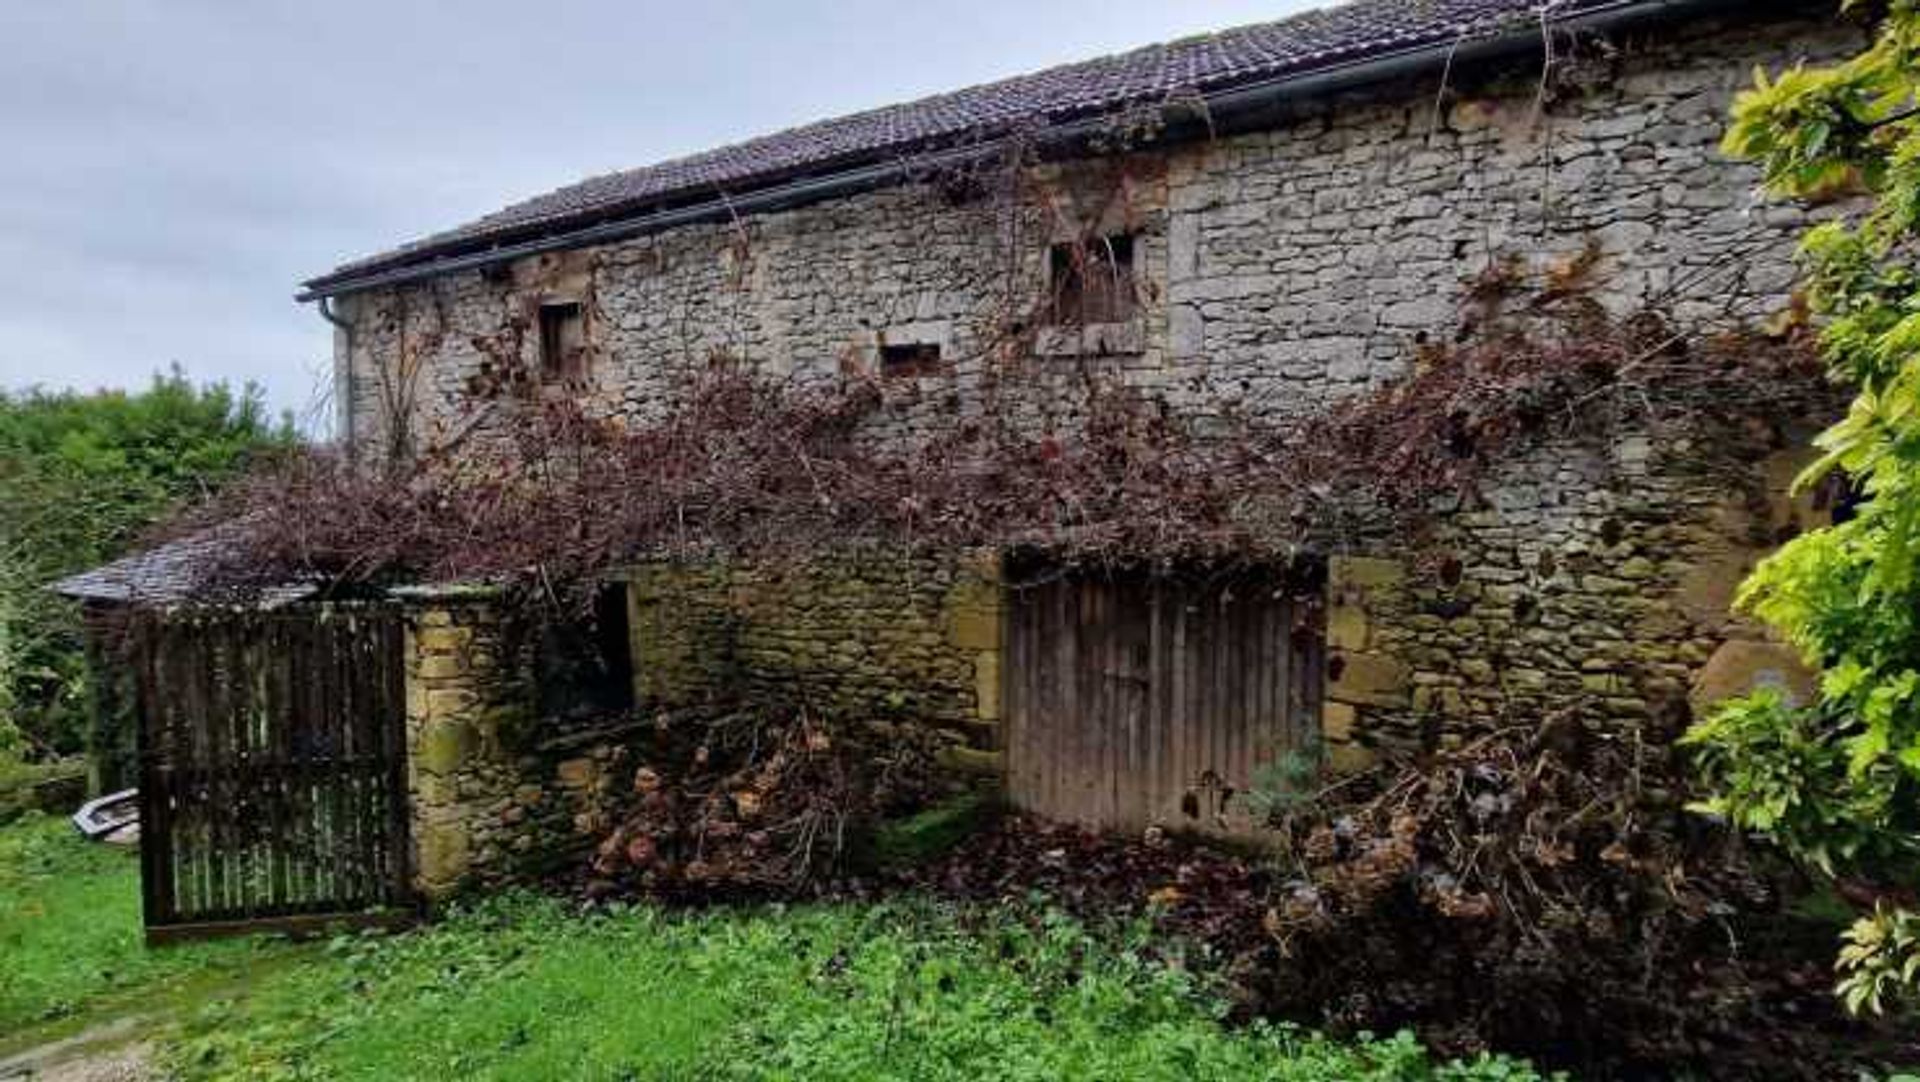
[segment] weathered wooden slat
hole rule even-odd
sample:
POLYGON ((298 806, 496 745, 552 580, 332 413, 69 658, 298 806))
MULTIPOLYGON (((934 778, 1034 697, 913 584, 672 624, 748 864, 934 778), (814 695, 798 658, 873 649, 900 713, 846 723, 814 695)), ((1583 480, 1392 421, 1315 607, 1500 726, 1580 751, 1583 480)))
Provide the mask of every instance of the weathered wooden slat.
POLYGON ((133 624, 142 815, 142 905, 152 938, 169 939, 181 930, 246 928, 293 918, 335 917, 361 910, 411 906, 404 739, 404 634, 396 610, 369 607, 323 618, 313 610, 143 616, 133 624))
POLYGON ((1246 793, 1282 754, 1312 738, 1318 718, 1320 633, 1307 599, 1297 598, 1286 575, 1251 573, 1173 576, 1138 573, 1051 574, 1016 583, 1009 604, 1005 687, 1008 793, 1014 804, 1057 818, 1128 830, 1155 823, 1182 829, 1242 832, 1253 828, 1246 793))

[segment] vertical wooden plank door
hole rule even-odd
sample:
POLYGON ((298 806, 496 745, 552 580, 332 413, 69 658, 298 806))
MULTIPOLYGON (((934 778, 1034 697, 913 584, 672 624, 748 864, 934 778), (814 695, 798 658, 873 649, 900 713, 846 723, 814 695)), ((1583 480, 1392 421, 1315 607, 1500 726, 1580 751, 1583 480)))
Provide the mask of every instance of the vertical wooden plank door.
POLYGON ((1324 644, 1314 577, 1298 572, 1166 573, 1139 571, 1036 572, 1017 578, 1009 593, 1005 682, 1008 794, 1014 805, 1053 818, 1104 828, 1135 829, 1151 826, 1237 835, 1252 830, 1246 795, 1266 767, 1290 750, 1308 748, 1317 738, 1324 644))
POLYGON ((143 906, 150 941, 266 929, 296 930, 349 918, 389 919, 412 908, 404 729, 403 627, 398 613, 389 607, 366 605, 265 611, 183 612, 137 620, 128 659, 137 667, 143 906))

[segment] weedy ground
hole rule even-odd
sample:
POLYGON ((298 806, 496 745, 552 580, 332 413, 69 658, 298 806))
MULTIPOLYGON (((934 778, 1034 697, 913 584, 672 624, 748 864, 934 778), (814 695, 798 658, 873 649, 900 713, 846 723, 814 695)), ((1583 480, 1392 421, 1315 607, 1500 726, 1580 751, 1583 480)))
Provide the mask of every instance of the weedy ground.
POLYGON ((0 1054, 131 1016, 127 1037, 151 1043, 161 1070, 186 1079, 1056 1079, 1060 1078, 1342 1080, 1537 1079, 1532 1069, 1507 1060, 1436 1064, 1410 1036, 1339 1043, 1284 1027, 1224 1027, 1220 996, 1159 949, 1147 952, 1143 928, 1095 930, 1038 906, 992 911, 926 901, 685 913, 632 905, 584 911, 561 900, 518 894, 491 898, 408 935, 356 935, 310 945, 259 938, 148 951, 141 943, 134 859, 78 841, 63 822, 38 819, 0 830, 0 1054))

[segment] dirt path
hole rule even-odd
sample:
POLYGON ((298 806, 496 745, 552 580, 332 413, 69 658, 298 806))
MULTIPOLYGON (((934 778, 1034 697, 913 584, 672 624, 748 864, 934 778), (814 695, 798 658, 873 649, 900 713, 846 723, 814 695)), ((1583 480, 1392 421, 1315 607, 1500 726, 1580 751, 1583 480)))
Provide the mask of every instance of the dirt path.
POLYGON ((142 1016, 122 1017, 76 1034, 24 1050, 0 1060, 0 1082, 32 1079, 36 1082, 148 1082, 162 1077, 152 1061, 152 1047, 146 1039, 151 1020, 142 1016))

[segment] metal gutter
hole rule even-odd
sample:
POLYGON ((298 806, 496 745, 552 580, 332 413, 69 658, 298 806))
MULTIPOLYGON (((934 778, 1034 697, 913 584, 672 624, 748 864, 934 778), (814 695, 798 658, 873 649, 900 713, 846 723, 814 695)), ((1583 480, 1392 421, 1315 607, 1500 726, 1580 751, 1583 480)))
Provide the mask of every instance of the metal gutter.
MULTIPOLYGON (((880 187, 915 172, 963 164, 993 154, 1002 141, 995 141, 899 158, 731 196, 723 194, 706 202, 596 224, 526 241, 337 280, 313 279, 295 299, 302 302, 368 291, 474 270, 544 253, 610 243, 682 225, 784 209, 880 187)), ((1233 121, 1332 93, 1420 74, 1437 67, 1460 67, 1541 49, 1542 26, 1561 32, 1602 32, 1659 20, 1705 15, 1724 10, 1790 6, 1734 0, 1618 0, 1562 18, 1543 13, 1540 23, 1512 32, 1412 47, 1295 75, 1287 75, 1202 95, 1210 128, 1234 127, 1233 121)), ((1063 124, 1046 134, 1050 145, 1069 144, 1100 133, 1111 121, 1105 114, 1063 124)))
POLYGON ((342 399, 338 407, 340 431, 337 438, 340 444, 351 455, 356 447, 354 427, 354 372, 355 324, 334 312, 332 305, 333 294, 318 297, 317 309, 322 318, 342 333, 344 349, 337 393, 342 399))

